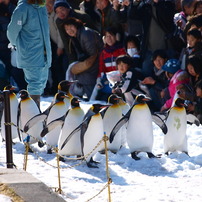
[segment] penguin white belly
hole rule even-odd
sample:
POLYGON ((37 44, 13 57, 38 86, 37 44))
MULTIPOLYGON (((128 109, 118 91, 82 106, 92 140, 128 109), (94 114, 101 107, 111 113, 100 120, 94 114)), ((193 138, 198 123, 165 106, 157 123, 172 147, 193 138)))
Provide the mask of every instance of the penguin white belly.
POLYGON ((135 151, 150 152, 152 151, 153 143, 153 134, 152 119, 150 111, 147 105, 145 104, 138 104, 133 107, 129 120, 127 128, 127 133, 126 137, 127 139, 127 143, 131 152, 131 153, 135 151))
POLYGON ((66 138, 67 138, 72 131, 82 123, 84 117, 84 113, 82 109, 78 108, 76 109, 74 109, 70 110, 66 118, 62 129, 60 134, 58 142, 59 154, 62 155, 82 155, 81 147, 80 132, 80 131, 74 134, 61 151, 60 149, 61 147, 66 138))
POLYGON ((84 156, 92 152, 86 159, 87 162, 89 162, 91 157, 97 152, 101 150, 104 146, 102 145, 104 144, 102 140, 102 143, 94 150, 95 147, 102 138, 103 138, 104 134, 103 126, 103 122, 102 118, 100 114, 95 114, 97 115, 93 115, 88 125, 88 127, 84 135, 84 141, 83 152, 84 156))
MULTIPOLYGON (((121 118, 122 116, 122 112, 121 107, 117 106, 112 106, 108 108, 104 116, 103 122, 104 126, 104 132, 106 132, 106 134, 109 138, 109 135, 116 124, 121 118)), ((120 148, 122 143, 122 130, 119 130, 116 135, 112 143, 111 144, 108 140, 107 142, 107 146, 109 150, 113 152, 117 152, 120 148)), ((103 149, 105 149, 104 147, 103 149)))
MULTIPOLYGON (((47 124, 48 124, 52 121, 61 117, 66 113, 68 109, 65 103, 61 103, 63 104, 57 104, 51 108, 51 109, 48 116, 47 120, 47 124)), ((50 149, 51 146, 55 147, 56 145, 57 147, 59 137, 61 130, 61 126, 57 126, 56 128, 52 130, 48 133, 47 133, 45 137, 46 137, 47 148, 50 149)))
MULTIPOLYGON (((34 102, 33 100, 27 100, 25 101, 21 101, 21 108, 20 121, 20 125, 21 129, 23 129, 28 120, 29 120, 36 115, 40 113, 40 112, 37 106, 34 102)), ((40 134, 43 128, 43 124, 41 121, 34 126, 30 128, 27 132, 30 136, 30 144, 34 143, 42 139, 40 136, 40 134)), ((27 137, 27 134, 23 133, 21 133, 22 137, 22 141, 23 140, 27 137)))
MULTIPOLYGON (((17 121, 18 105, 18 101, 16 96, 14 95, 10 95, 10 114, 11 122, 15 124, 16 125, 17 125, 17 121)), ((3 112, 1 122, 1 134, 3 139, 5 140, 5 128, 4 124, 5 122, 5 118, 4 109, 3 112)), ((11 128, 12 139, 14 139, 18 137, 18 134, 17 127, 16 127, 12 125, 11 128)))
POLYGON ((183 151, 187 152, 187 142, 186 131, 187 123, 186 116, 186 112, 184 108, 183 109, 175 108, 174 106, 170 112, 168 118, 166 122, 166 124, 168 128, 168 132, 164 137, 164 151, 166 152, 171 151, 169 152, 179 151, 183 151))

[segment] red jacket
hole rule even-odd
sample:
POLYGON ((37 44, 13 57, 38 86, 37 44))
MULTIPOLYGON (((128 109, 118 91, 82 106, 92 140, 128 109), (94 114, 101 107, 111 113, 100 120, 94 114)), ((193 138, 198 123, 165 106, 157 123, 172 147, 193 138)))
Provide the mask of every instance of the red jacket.
POLYGON ((118 56, 127 54, 125 50, 122 45, 116 43, 114 46, 106 46, 100 54, 99 61, 99 68, 98 77, 104 76, 103 75, 104 73, 109 72, 116 70, 117 70, 115 61, 118 56))

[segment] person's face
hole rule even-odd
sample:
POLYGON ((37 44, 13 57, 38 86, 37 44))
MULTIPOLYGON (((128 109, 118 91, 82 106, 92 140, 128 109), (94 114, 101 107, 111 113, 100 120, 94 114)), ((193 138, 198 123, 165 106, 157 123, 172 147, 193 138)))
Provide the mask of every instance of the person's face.
POLYGON ((193 36, 192 35, 188 35, 187 38, 187 43, 190 48, 193 48, 198 40, 199 39, 197 39, 193 36))
POLYGON ((173 76, 173 74, 169 72, 166 71, 165 74, 168 80, 170 80, 173 76))
POLYGON ((64 27, 67 34, 72 37, 76 37, 77 32, 77 28, 73 25, 65 25, 64 27))
POLYGON ((118 70, 121 74, 125 73, 128 69, 128 67, 129 69, 128 64, 121 62, 117 65, 118 70))
POLYGON ((194 76, 198 76, 197 75, 194 69, 193 65, 189 64, 187 65, 187 69, 190 75, 194 76))
POLYGON ((198 87, 196 89, 196 96, 202 98, 202 89, 198 87))
POLYGON ((58 7, 57 7, 55 11, 58 18, 62 20, 66 19, 68 17, 69 13, 70 10, 67 8, 60 6, 58 7))
POLYGON ((108 0, 96 0, 96 8, 100 10, 102 10, 107 6, 108 2, 108 0))
POLYGON ((195 13, 197 14, 201 14, 202 12, 202 4, 201 4, 196 8, 195 13))
POLYGON ((47 11, 48 13, 52 13, 54 4, 54 1, 50 0, 46 0, 46 5, 47 11))
POLYGON ((115 44, 116 40, 116 36, 107 32, 106 31, 105 37, 105 41, 107 45, 111 46, 115 44))
POLYGON ((127 49, 136 48, 138 47, 132 42, 128 42, 127 45, 127 49))
POLYGON ((157 56, 155 60, 153 62, 156 68, 160 70, 165 63, 166 61, 167 60, 159 56, 157 56))

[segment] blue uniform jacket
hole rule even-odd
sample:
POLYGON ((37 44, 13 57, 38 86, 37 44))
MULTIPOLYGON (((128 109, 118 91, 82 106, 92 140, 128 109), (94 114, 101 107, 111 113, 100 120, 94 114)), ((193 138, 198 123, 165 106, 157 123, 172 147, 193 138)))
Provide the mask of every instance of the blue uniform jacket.
POLYGON ((18 4, 12 15, 11 20, 8 26, 7 35, 9 40, 12 45, 16 46, 17 50, 17 68, 31 68, 38 67, 42 67, 49 68, 51 65, 51 51, 50 40, 48 20, 47 11, 45 6, 41 6, 33 4, 28 4, 26 0, 19 0, 18 4))

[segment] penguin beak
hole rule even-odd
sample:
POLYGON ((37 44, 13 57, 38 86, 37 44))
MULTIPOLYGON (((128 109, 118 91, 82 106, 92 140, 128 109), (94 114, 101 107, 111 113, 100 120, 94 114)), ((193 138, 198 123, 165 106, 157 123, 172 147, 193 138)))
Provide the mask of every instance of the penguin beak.
POLYGON ((14 86, 13 86, 12 85, 11 90, 14 90, 18 88, 14 86))
POLYGON ((151 101, 151 98, 147 97, 143 98, 143 101, 148 102, 146 101, 151 101))

